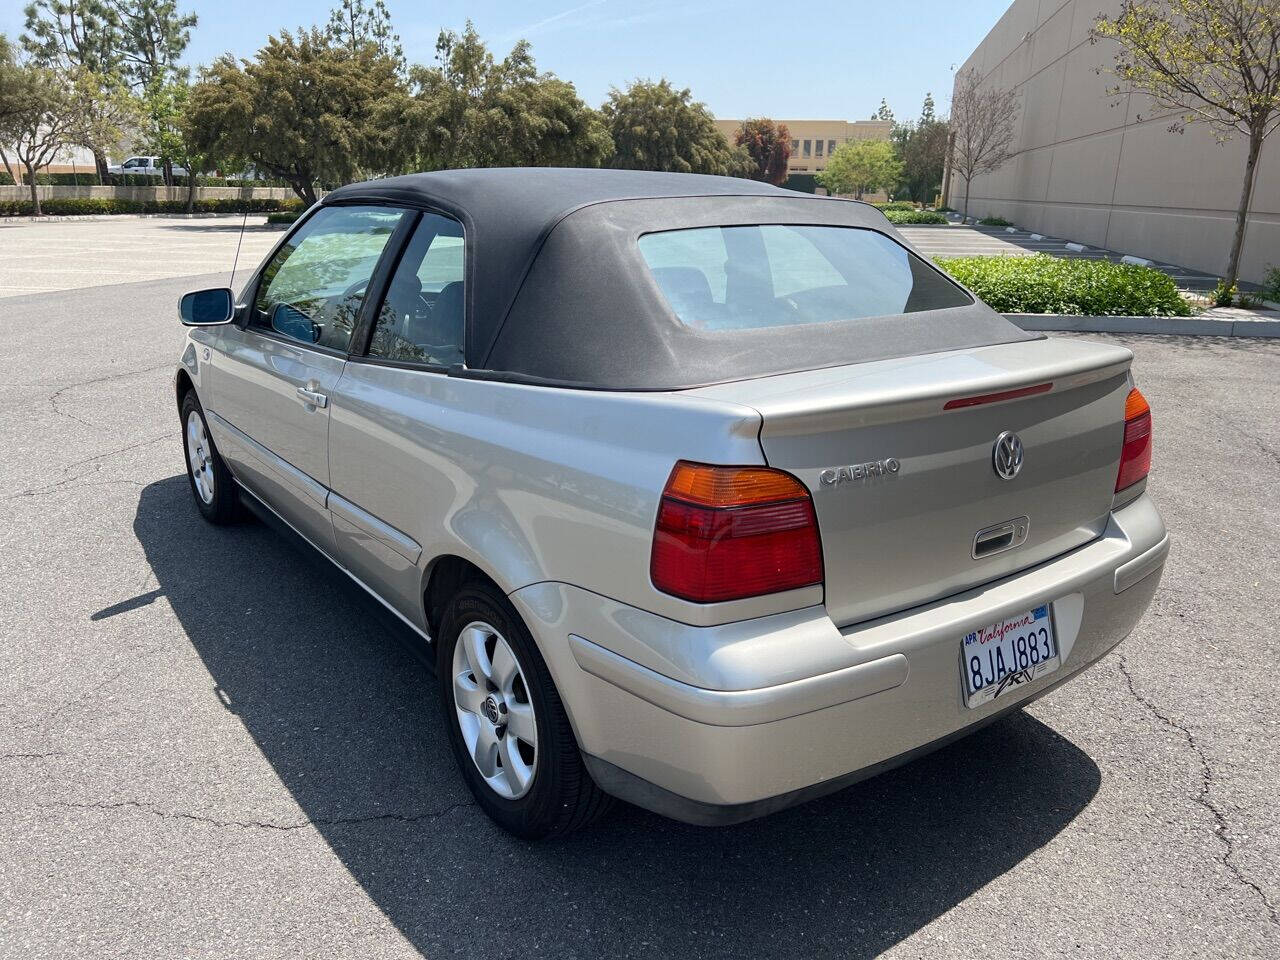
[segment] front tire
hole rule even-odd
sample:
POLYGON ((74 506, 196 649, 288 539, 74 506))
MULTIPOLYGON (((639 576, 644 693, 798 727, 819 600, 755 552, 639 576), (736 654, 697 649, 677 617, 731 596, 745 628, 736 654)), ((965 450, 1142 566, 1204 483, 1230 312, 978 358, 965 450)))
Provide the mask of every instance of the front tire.
POLYGON ((534 840, 574 831, 598 819, 611 805, 611 798, 597 787, 585 769, 566 713, 546 666, 526 627, 502 593, 486 582, 466 583, 444 609, 437 647, 437 671, 444 717, 457 763, 477 803, 505 830, 523 839, 534 840))
POLYGON ((203 412, 195 393, 192 389, 186 393, 180 406, 188 478, 195 502, 203 517, 210 522, 219 525, 231 523, 239 516, 239 504, 238 493, 229 470, 213 444, 203 412))

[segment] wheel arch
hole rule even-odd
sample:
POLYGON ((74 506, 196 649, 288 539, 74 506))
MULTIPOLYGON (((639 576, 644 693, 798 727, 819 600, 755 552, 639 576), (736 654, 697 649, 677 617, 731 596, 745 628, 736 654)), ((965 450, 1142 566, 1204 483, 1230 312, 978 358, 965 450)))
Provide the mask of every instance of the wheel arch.
POLYGON ((473 560, 456 554, 442 554, 432 560, 425 574, 422 594, 424 619, 428 633, 434 640, 437 636, 440 618, 449 600, 463 584, 475 580, 487 582, 506 597, 509 593, 496 578, 473 560))
POLYGON ((176 405, 180 413, 184 401, 187 394, 195 390, 195 384, 192 378, 186 369, 180 367, 177 372, 174 378, 174 385, 176 405))

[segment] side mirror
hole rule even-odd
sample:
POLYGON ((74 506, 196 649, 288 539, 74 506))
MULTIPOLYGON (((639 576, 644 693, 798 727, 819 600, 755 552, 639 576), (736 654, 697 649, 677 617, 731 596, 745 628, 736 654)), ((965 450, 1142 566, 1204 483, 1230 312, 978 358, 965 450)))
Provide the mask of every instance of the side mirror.
POLYGON ((319 327, 302 311, 284 302, 277 302, 273 308, 270 317, 272 328, 278 332, 293 339, 306 343, 318 342, 321 332, 319 327))
POLYGON ((235 313, 233 292, 228 288, 213 288, 187 293, 180 299, 179 310, 181 323, 186 326, 206 326, 230 323, 235 313))

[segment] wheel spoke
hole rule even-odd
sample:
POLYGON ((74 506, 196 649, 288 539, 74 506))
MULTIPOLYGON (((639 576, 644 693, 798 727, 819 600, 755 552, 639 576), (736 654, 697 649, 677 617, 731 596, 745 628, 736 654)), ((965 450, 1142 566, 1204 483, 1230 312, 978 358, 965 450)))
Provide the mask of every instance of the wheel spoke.
POLYGON ((536 747, 537 743, 537 729, 535 716, 532 706, 526 703, 519 703, 508 700, 507 705, 508 710, 507 719, 508 738, 514 736, 536 747))
POLYGON ((485 646, 488 636, 487 632, 478 626, 471 626, 466 629, 460 639, 468 665, 477 681, 491 680, 492 674, 492 666, 489 660, 485 646))
POLYGON ((511 682, 519 672, 519 667, 513 653, 504 638, 497 637, 491 667, 492 671, 491 678, 494 683, 505 695, 511 691, 511 682))
POLYGON ((476 740, 472 747, 472 755, 481 774, 488 780, 497 774, 497 762, 499 754, 499 743, 492 726, 482 720, 478 725, 476 740))
POLYGON ((515 739, 508 734, 498 742, 498 748, 502 761, 502 772, 508 787, 513 795, 521 795, 527 788, 532 776, 532 768, 525 763, 518 750, 515 739))
POLYGON ((466 675, 461 673, 455 676, 453 688, 456 706, 473 714, 480 715, 480 709, 486 695, 479 685, 469 680, 466 675))

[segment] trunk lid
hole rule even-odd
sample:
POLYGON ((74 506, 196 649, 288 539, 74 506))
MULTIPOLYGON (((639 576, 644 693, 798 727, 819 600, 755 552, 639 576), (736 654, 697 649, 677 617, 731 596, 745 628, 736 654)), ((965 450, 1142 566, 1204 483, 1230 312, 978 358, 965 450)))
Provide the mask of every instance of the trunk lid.
POLYGON ((1071 340, 1037 340, 797 373, 709 387, 695 392, 754 406, 762 416, 760 442, 768 464, 796 475, 812 492, 822 540, 827 612, 839 626, 863 621, 945 597, 1045 561, 1100 536, 1109 516, 1121 449, 1131 353, 1123 348, 1071 340), (1023 449, 1021 468, 1012 479, 1001 479, 993 463, 993 447, 1005 432, 1017 434, 1023 449), (1031 387, 1040 391, 1003 399, 988 396, 1031 387), (981 402, 947 408, 947 402, 982 398, 981 402))

